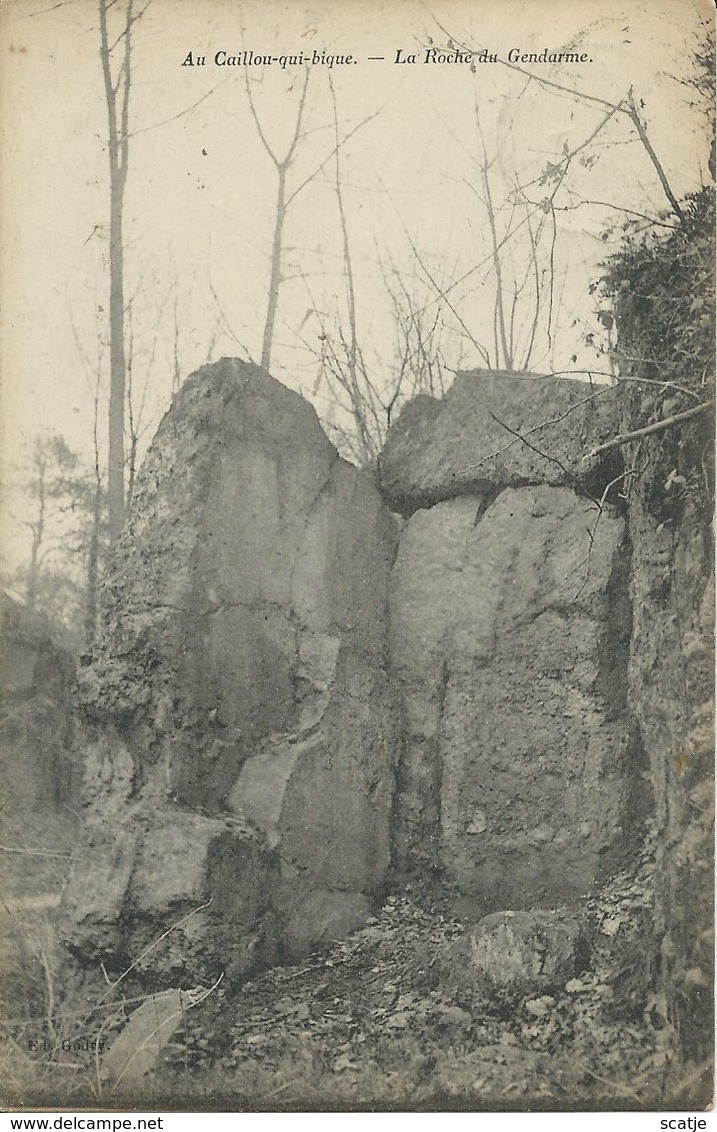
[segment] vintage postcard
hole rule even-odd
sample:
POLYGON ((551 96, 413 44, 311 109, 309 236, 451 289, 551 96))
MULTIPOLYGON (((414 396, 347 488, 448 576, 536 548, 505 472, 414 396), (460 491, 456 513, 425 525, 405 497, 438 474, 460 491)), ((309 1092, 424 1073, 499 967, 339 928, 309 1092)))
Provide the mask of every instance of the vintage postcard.
POLYGON ((1 1102, 6 1110, 230 1112, 703 1112, 713 1102, 713 907, 715 16, 707 0, 306 0, 3 0, 0 4, 0 356, 2 367, 0 994, 1 1102))

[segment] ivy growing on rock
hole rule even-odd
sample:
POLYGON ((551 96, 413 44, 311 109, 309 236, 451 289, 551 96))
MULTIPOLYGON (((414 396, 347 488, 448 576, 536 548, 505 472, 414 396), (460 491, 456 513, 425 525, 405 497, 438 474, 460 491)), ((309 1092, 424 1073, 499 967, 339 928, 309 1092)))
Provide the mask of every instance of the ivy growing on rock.
POLYGON ((643 222, 629 221, 625 224, 623 247, 606 262, 603 291, 612 303, 618 338, 618 361, 622 375, 678 383, 703 399, 713 395, 714 383, 715 299, 715 197, 713 186, 705 186, 683 201, 681 218, 675 217, 672 225, 655 225, 645 231, 643 222))
POLYGON ((715 191, 712 183, 685 197, 679 208, 646 228, 632 222, 625 224, 621 249, 606 261, 601 291, 611 304, 617 335, 615 355, 621 377, 626 381, 621 435, 611 443, 620 445, 632 474, 626 489, 632 559, 633 624, 630 699, 650 762, 649 776, 655 802, 656 838, 654 912, 655 1018, 674 1034, 665 1091, 678 1100, 706 1096, 711 1088, 709 1062, 713 1048, 713 1010, 710 992, 714 980, 710 903, 713 869, 713 648, 714 632, 713 573, 715 338, 715 191))

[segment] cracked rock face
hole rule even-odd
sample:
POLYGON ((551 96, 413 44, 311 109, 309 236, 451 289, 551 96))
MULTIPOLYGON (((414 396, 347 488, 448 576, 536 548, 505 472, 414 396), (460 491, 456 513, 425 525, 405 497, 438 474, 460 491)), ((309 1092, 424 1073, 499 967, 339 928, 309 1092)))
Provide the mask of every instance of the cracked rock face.
POLYGON ((620 458, 611 452, 596 456, 589 454, 619 431, 622 390, 618 387, 590 384, 552 376, 520 375, 480 371, 460 373, 442 401, 421 395, 406 405, 390 431, 379 462, 382 495, 393 509, 407 516, 419 509, 466 494, 484 496, 503 488, 535 484, 585 488, 599 498, 603 489, 621 471, 620 458))
POLYGON ((414 514, 404 528, 392 580, 392 665, 401 694, 405 732, 399 783, 396 842, 403 865, 442 866, 482 911, 570 902, 588 890, 621 846, 635 778, 639 775, 633 730, 626 708, 628 647, 631 623, 627 584, 629 550, 624 541, 624 520, 607 506, 599 513, 589 500, 569 488, 544 486, 503 489, 487 507, 478 496, 459 497, 414 514))
MULTIPOLYGON (((255 833, 274 862, 272 877, 262 877, 279 930, 307 908, 301 931, 302 946, 343 930, 341 906, 352 923, 382 882, 388 863, 396 728, 387 669, 386 615, 389 573, 395 552, 395 526, 370 479, 339 458, 308 403, 254 366, 227 358, 198 372, 185 384, 159 429, 138 479, 131 520, 119 544, 104 589, 105 634, 80 676, 83 715, 99 732, 115 731, 132 762, 129 802, 143 811, 146 832, 138 837, 123 899, 153 915, 153 838, 163 843, 161 872, 172 871, 182 849, 169 835, 172 813, 184 815, 179 824, 189 843, 204 845, 193 867, 192 897, 211 895, 227 904, 233 880, 214 869, 216 891, 208 890, 214 831, 196 830, 187 815, 226 816, 255 833)), ((95 815, 111 810, 111 788, 93 779, 88 786, 95 815)), ((162 899, 168 916, 175 901, 162 899)))

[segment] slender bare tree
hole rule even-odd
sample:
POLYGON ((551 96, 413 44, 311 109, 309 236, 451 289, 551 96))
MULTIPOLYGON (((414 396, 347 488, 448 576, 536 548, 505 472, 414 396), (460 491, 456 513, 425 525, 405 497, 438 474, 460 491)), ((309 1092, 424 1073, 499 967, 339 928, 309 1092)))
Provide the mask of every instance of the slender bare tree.
POLYGON ((149 0, 139 9, 133 0, 98 0, 99 10, 100 50, 108 123, 107 145, 110 177, 110 217, 109 240, 110 280, 109 316, 110 344, 110 385, 108 431, 109 440, 108 461, 108 499, 110 540, 115 541, 123 527, 125 511, 125 448, 124 443, 126 363, 124 280, 124 205, 129 157, 129 112, 132 77, 132 34, 134 26, 147 9, 149 0))
POLYGON ((288 184, 288 176, 297 157, 306 134, 302 127, 306 107, 310 73, 310 68, 305 66, 291 138, 282 158, 269 141, 263 128, 252 94, 249 78, 245 76, 247 96, 251 114, 260 139, 276 170, 277 182, 277 192, 268 289, 267 311, 264 326, 260 364, 266 369, 270 368, 276 318, 279 306, 279 293, 283 279, 284 229, 289 209, 302 192, 315 181, 338 153, 361 129, 381 113, 382 107, 362 119, 349 129, 343 136, 339 136, 338 121, 334 120, 334 144, 308 173, 291 188, 288 184))
POLYGON ((277 184, 277 193, 269 279, 267 309, 262 340, 261 366, 268 370, 270 366, 275 322, 282 276, 283 233, 288 209, 295 194, 287 195, 287 177, 295 157, 302 134, 301 129, 310 75, 309 69, 305 68, 302 86, 291 139, 283 157, 279 156, 268 140, 256 109, 247 72, 245 70, 246 88, 250 110, 260 139, 276 170, 277 184))

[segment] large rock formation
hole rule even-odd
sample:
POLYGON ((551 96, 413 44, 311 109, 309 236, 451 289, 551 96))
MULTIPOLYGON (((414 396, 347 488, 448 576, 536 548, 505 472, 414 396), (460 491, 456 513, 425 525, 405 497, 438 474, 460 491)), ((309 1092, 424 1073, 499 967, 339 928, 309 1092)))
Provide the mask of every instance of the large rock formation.
POLYGON ((161 425, 138 480, 131 519, 115 553, 104 590, 105 634, 80 676, 83 716, 99 733, 85 782, 95 857, 76 871, 67 894, 67 937, 78 952, 131 955, 210 897, 213 902, 172 934, 174 963, 185 962, 197 973, 227 961, 227 932, 243 940, 234 959, 238 974, 282 951, 301 952, 318 940, 336 938, 363 920, 388 868, 396 728, 386 667, 386 611, 389 575, 395 551, 394 523, 369 478, 340 459, 307 402, 252 365, 227 359, 201 370, 187 382, 161 425), (218 936, 215 946, 198 919, 203 916, 218 936))
POLYGON ((380 478, 390 501, 408 516, 396 551, 395 524, 369 477, 340 460, 307 403, 254 366, 226 359, 190 378, 161 425, 138 481, 131 521, 115 552, 104 590, 105 633, 81 674, 81 710, 95 734, 87 755, 86 794, 90 848, 67 890, 66 934, 77 954, 121 965, 146 954, 141 966, 173 986, 181 969, 197 983, 224 970, 242 979, 255 965, 302 954, 317 943, 341 937, 365 921, 392 859, 398 873, 442 869, 460 890, 463 915, 573 904, 616 864, 644 812, 641 747, 627 702, 631 610, 629 590, 630 549, 621 499, 620 458, 583 457, 619 427, 615 390, 527 377, 462 375, 443 402, 421 397, 402 412, 381 457, 380 478))
POLYGON ((490 371, 460 372, 442 401, 423 394, 407 404, 389 433, 380 461, 381 491, 389 504, 403 515, 464 494, 484 496, 507 487, 542 484, 585 490, 600 497, 605 485, 621 472, 621 459, 590 456, 591 451, 613 435, 620 405, 620 392, 616 387, 589 384, 552 376, 521 375, 490 371))
MULTIPOLYGON (((586 432, 584 399, 594 392, 570 382, 551 402, 542 378, 464 376, 443 402, 415 401, 398 420, 381 459, 382 480, 411 517, 403 530, 392 580, 392 667, 401 689, 404 729, 396 833, 397 856, 405 869, 441 866, 473 901, 476 913, 494 908, 522 908, 576 899, 595 883, 625 845, 626 827, 640 817, 640 751, 626 704, 631 615, 628 588, 630 550, 621 514, 602 497, 616 470, 593 459, 588 489, 579 460, 596 439, 586 432), (559 441, 553 445, 538 426, 542 420, 561 418, 559 441), (515 423, 502 429, 502 453, 496 413, 482 411, 489 402, 515 423), (416 511, 436 497, 445 500, 416 511), (533 451, 540 434, 540 457, 533 451)), ((604 407, 599 439, 609 427, 604 407)))

